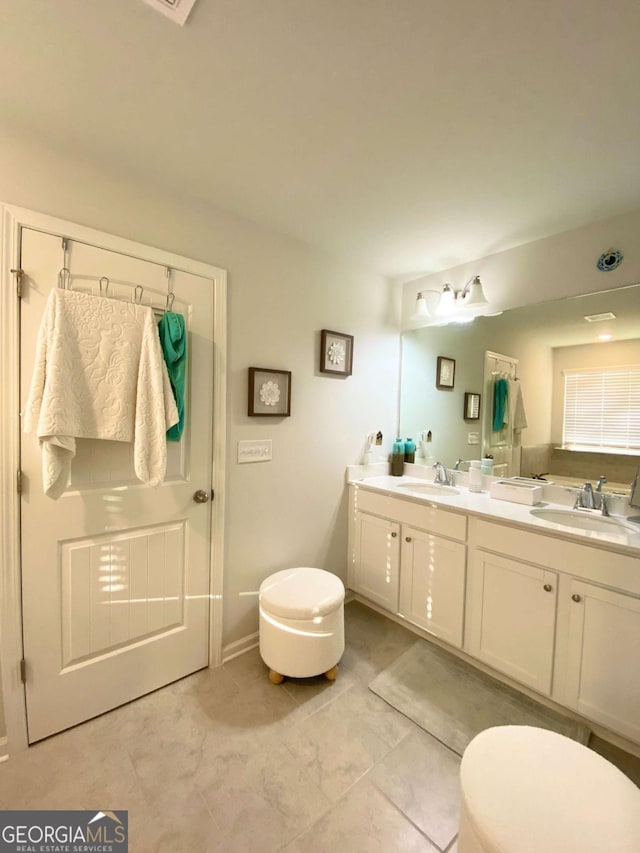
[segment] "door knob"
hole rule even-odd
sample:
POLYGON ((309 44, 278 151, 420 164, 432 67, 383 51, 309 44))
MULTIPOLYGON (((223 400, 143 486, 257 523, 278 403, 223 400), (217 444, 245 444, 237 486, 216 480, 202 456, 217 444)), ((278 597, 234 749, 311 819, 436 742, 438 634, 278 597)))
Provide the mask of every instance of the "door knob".
POLYGON ((193 496, 193 499, 196 503, 203 504, 209 501, 209 492, 201 489, 196 491, 193 496))

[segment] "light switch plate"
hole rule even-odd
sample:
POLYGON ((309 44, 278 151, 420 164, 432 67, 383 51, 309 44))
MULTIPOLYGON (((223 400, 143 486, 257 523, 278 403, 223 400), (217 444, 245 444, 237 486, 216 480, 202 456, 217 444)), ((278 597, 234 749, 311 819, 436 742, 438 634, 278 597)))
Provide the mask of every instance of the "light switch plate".
POLYGON ((479 444, 480 436, 479 432, 468 432, 468 445, 475 445, 479 444))
POLYGON ((272 460, 272 440, 243 440, 238 442, 237 462, 240 464, 247 463, 268 461, 272 460))

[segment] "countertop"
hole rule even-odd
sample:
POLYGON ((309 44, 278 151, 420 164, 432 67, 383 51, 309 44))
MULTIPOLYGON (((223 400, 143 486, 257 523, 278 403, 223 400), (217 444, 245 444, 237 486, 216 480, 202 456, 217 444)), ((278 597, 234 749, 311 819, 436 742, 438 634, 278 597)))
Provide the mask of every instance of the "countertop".
MULTIPOLYGON (((640 524, 637 533, 626 528, 615 528, 609 532, 574 529, 538 518, 530 513, 533 508, 571 510, 575 499, 575 491, 561 486, 543 486, 543 500, 533 506, 492 498, 486 490, 491 481, 500 478, 485 478, 482 492, 472 492, 467 488, 468 474, 455 472, 454 487, 459 490, 459 494, 418 495, 405 488, 413 483, 433 483, 432 470, 416 465, 405 466, 408 473, 401 477, 389 476, 387 463, 365 466, 348 466, 346 478, 347 483, 369 490, 384 493, 398 499, 433 505, 493 521, 515 525, 556 537, 593 546, 605 547, 610 550, 635 556, 640 555, 640 524)), ((625 498, 615 499, 615 508, 610 508, 611 517, 624 521, 628 513, 628 505, 625 498)))

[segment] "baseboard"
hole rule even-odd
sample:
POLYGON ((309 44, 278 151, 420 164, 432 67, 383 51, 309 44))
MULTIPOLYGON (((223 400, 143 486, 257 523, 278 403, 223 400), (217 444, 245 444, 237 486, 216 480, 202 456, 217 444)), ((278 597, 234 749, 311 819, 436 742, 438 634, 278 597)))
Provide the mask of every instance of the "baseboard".
POLYGON ((223 646, 222 653, 222 662, 225 663, 259 645, 259 633, 255 632, 229 644, 223 646))

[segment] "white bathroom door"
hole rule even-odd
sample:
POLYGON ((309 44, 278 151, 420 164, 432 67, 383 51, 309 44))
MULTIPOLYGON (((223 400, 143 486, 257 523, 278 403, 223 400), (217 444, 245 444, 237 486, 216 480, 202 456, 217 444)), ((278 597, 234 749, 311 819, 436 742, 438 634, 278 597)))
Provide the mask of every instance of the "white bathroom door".
POLYGON ((28 731, 30 743, 100 714, 207 665, 210 597, 211 503, 194 502, 197 489, 210 496, 212 475, 213 333, 214 281, 162 266, 162 265, 70 240, 64 252, 61 237, 25 228, 21 232, 21 267, 24 272, 21 308, 21 408, 25 403, 33 367, 36 337, 47 296, 64 264, 71 272, 73 289, 98 293, 98 278, 109 277, 109 295, 131 298, 132 289, 121 282, 134 282, 143 286, 142 303, 164 306, 169 286, 175 294, 173 309, 186 317, 189 335, 185 432, 180 442, 168 444, 167 480, 158 488, 145 487, 134 478, 131 444, 79 439, 69 487, 57 502, 43 495, 39 444, 32 435, 21 435, 22 496, 21 517, 23 627, 28 731))
POLYGON ((483 456, 490 455, 493 459, 493 475, 499 477, 508 477, 520 474, 519 459, 519 447, 514 446, 514 440, 515 434, 511 424, 497 431, 493 429, 494 386, 496 379, 500 377, 510 379, 516 378, 519 361, 515 358, 490 351, 485 351, 483 384, 484 392, 482 451, 483 456))

